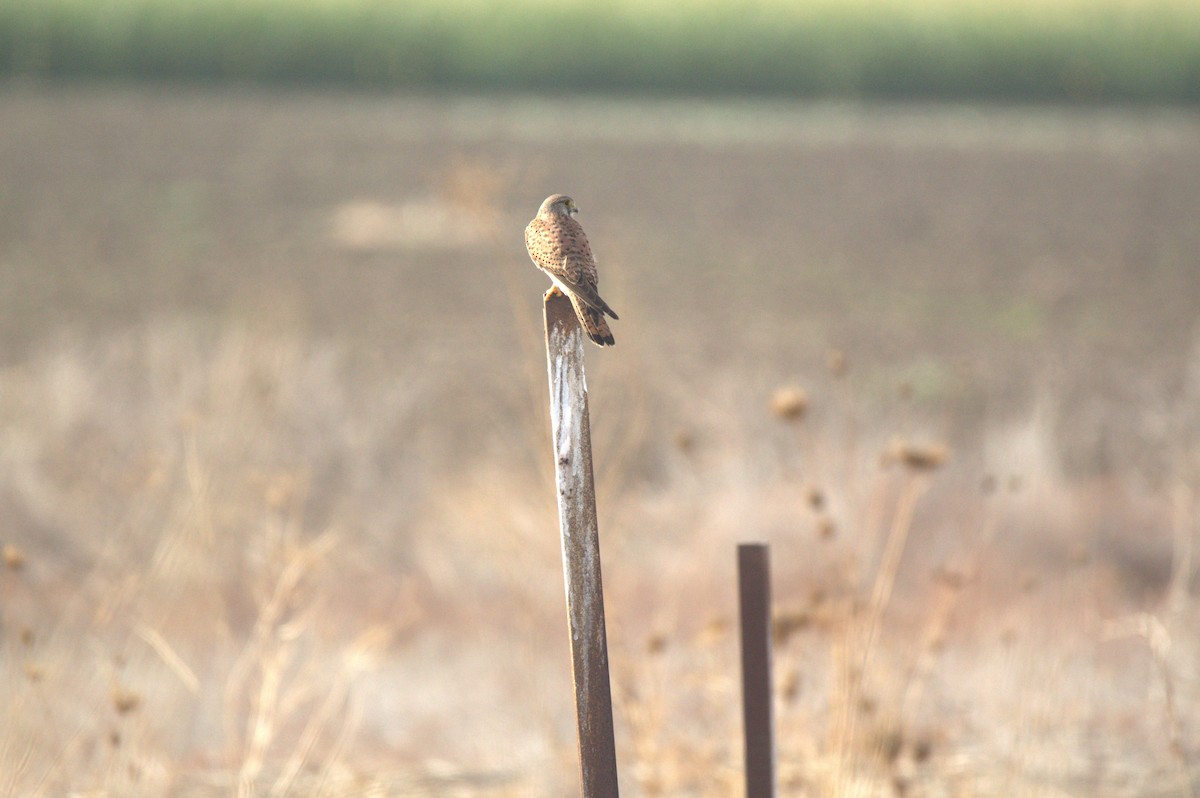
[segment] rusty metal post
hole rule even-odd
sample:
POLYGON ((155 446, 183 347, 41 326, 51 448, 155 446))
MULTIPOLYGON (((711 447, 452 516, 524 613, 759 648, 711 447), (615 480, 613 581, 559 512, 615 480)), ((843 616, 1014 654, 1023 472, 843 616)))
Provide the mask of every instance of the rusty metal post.
POLYGON ((546 300, 544 308, 556 480, 576 706, 581 772, 581 790, 583 798, 617 798, 618 786, 600 560, 599 541, 594 488, 586 380, 584 370, 584 336, 569 300, 558 294, 546 300))
POLYGON ((772 651, 771 606, 769 568, 769 546, 764 543, 738 544, 738 562, 745 758, 746 798, 772 798, 775 794, 775 754, 771 667, 772 651))

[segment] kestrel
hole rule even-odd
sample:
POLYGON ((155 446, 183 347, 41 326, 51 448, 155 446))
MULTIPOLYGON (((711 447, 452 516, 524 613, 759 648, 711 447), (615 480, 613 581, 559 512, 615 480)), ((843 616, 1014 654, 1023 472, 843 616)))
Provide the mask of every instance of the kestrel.
POLYGON ((598 279, 596 263, 581 225, 571 216, 579 211, 572 197, 561 194, 555 194, 547 198, 541 205, 537 214, 525 229, 525 239, 528 252, 535 265, 550 277, 554 285, 546 295, 561 292, 570 299, 583 330, 594 343, 600 346, 612 346, 615 341, 604 315, 608 313, 615 321, 619 317, 600 296, 597 290, 598 279))

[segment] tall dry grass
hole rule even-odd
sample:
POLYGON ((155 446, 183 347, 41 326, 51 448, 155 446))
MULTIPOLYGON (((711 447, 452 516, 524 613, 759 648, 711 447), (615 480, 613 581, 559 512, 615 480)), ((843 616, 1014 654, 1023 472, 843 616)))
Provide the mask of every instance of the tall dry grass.
MULTIPOLYGON (((25 516, 6 548, 3 661, 6 716, 0 750, 8 795, 341 794, 350 789, 383 794, 554 794, 570 788, 574 757, 551 490, 537 470, 512 469, 501 457, 422 476, 401 458, 425 376, 415 373, 348 385, 339 348, 276 330, 155 322, 103 340, 65 339, 3 374, 6 429, 0 448, 10 505, 25 516)), ((732 558, 735 542, 753 535, 772 541, 776 575, 780 773, 785 795, 874 795, 948 790, 967 795, 1071 793, 1124 778, 1187 789, 1194 759, 1190 712, 1195 700, 1194 497, 1181 486, 1174 498, 1175 572, 1144 597, 1131 598, 1140 577, 1085 536, 1088 512, 1124 508, 1058 477, 1043 415, 994 436, 980 453, 949 453, 891 439, 937 440, 898 403, 892 429, 856 417, 852 366, 816 392, 840 398, 799 418, 760 396, 732 413, 721 403, 688 415, 682 428, 705 429, 704 412, 725 413, 742 445, 679 433, 663 453, 663 474, 653 484, 601 483, 601 507, 622 773, 631 795, 725 795, 740 782, 732 558)), ((731 398, 746 398, 734 380, 719 382, 731 398)))

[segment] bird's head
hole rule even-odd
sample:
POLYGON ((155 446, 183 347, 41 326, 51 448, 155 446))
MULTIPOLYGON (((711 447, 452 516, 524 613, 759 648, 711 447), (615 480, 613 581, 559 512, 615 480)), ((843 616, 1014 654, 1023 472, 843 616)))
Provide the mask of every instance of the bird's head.
POLYGON ((570 216, 578 212, 578 208, 572 198, 564 194, 554 194, 547 198, 542 204, 539 210, 539 215, 550 214, 556 214, 570 216))

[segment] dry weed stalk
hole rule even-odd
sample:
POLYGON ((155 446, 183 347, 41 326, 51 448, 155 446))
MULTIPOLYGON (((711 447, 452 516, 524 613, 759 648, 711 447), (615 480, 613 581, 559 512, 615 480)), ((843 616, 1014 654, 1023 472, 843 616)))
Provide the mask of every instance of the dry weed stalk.
POLYGON ((159 657, 162 662, 178 677, 191 694, 195 694, 199 691, 200 685, 199 679, 194 672, 161 634, 145 623, 134 626, 134 631, 159 657))
POLYGON ((1108 623, 1103 638, 1108 640, 1133 636, 1143 640, 1151 654, 1163 689, 1164 710, 1167 727, 1167 735, 1170 751, 1179 764, 1181 771, 1181 794, 1186 798, 1194 798, 1195 775, 1187 753, 1183 725, 1177 704, 1175 683, 1171 665, 1171 636, 1166 626, 1158 616, 1146 612, 1108 623))
MULTIPOLYGON (((736 685, 727 672, 724 658, 730 638, 726 620, 711 620, 696 636, 678 638, 652 632, 641 647, 621 654, 616 661, 614 707, 626 730, 621 736, 633 766, 629 768, 641 792, 648 796, 726 796, 736 791, 741 779, 740 770, 729 762, 737 731, 729 727, 732 736, 725 738, 718 732, 735 699, 736 685), (679 712, 684 705, 701 715, 700 721, 690 716, 687 724, 679 723, 679 712)), ((663 628, 678 628, 677 618, 675 623, 662 623, 663 628)))
POLYGON ((341 760, 347 744, 357 726, 361 711, 359 702, 350 700, 349 691, 354 676, 361 671, 370 668, 378 656, 378 652, 390 639, 390 631, 383 627, 375 627, 364 631, 343 656, 343 667, 338 670, 328 691, 315 712, 310 715, 300 736, 298 743, 272 786, 271 796, 283 796, 292 792, 298 776, 306 764, 316 759, 314 754, 324 732, 336 723, 339 712, 344 713, 329 750, 321 755, 324 763, 312 792, 321 794, 323 786, 330 781, 333 771, 341 760))
MULTIPOLYGON (((1170 752, 1180 768, 1180 794, 1187 798, 1194 798, 1197 775, 1188 754, 1187 736, 1183 715, 1180 711, 1172 661, 1172 635, 1168 625, 1159 614, 1141 613, 1107 623, 1103 636, 1106 640, 1132 636, 1143 640, 1152 656, 1163 691, 1163 704, 1170 752)), ((1173 492, 1174 541, 1171 573, 1164 603, 1164 614, 1171 620, 1179 619, 1193 602, 1190 592, 1194 566, 1195 530, 1192 518, 1193 497, 1190 488, 1180 483, 1173 492)))
MULTIPOLYGON (((250 639, 235 664, 226 685, 226 711, 229 718, 238 718, 242 696, 248 693, 252 705, 245 724, 237 791, 238 797, 255 795, 255 786, 264 766, 268 749, 274 740, 280 722, 285 719, 291 704, 304 696, 285 692, 284 680, 293 673, 299 656, 297 642, 305 633, 311 621, 313 606, 305 603, 302 593, 303 582, 337 545, 337 535, 331 532, 326 533, 287 554, 261 608, 250 639), (257 689, 251 690, 251 681, 257 678, 257 689)), ((306 690, 305 686, 292 685, 293 690, 306 690)), ((235 732, 229 735, 230 741, 239 739, 235 732)))
MULTIPOLYGON (((871 668, 883 617, 892 597, 895 581, 913 522, 918 501, 929 488, 928 477, 916 475, 907 481, 896 506, 879 564, 872 582, 870 598, 860 614, 852 607, 833 649, 835 676, 831 701, 830 751, 835 762, 826 792, 833 795, 854 795, 863 789, 863 735, 859 727, 862 712, 867 703, 864 682, 871 668)), ((871 743, 871 747, 888 744, 877 740, 871 743)), ((886 760, 895 758, 884 750, 886 760)))

